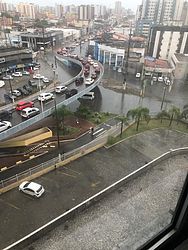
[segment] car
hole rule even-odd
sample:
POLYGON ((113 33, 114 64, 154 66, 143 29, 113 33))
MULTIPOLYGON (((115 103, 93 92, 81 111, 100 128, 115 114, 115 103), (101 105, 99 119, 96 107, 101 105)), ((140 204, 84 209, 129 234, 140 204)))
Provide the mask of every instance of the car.
POLYGON ((71 90, 66 90, 65 92, 66 98, 68 98, 78 93, 78 90, 76 89, 69 89, 71 90))
POLYGON ((169 86, 170 84, 171 86, 171 81, 168 79, 166 79, 165 82, 165 84, 169 86))
POLYGON ((22 77, 22 73, 20 72, 15 72, 11 74, 13 75, 11 76, 18 77, 22 77))
POLYGON ((140 78, 141 76, 141 74, 140 73, 136 73, 136 78, 140 78))
POLYGON ((81 41, 81 44, 84 44, 84 41, 81 41))
POLYGON ((15 102, 16 96, 15 96, 11 94, 4 94, 4 98, 10 100, 11 102, 15 102))
POLYGON ((23 84, 23 88, 30 93, 32 93, 32 88, 29 84, 25 84, 24 86, 23 84))
POLYGON ((91 74, 91 78, 96 79, 97 78, 97 74, 95 72, 91 74))
POLYGON ((84 69, 90 70, 90 65, 87 63, 84 67, 84 69))
POLYGON ((98 68, 95 68, 95 73, 99 74, 100 72, 100 67, 96 67, 98 68))
POLYGON ((99 67, 98 63, 93 63, 93 67, 95 68, 99 67))
POLYGON ((35 74, 34 76, 33 74, 33 79, 39 79, 37 80, 41 79, 41 81, 44 77, 45 79, 45 77, 39 74, 35 74))
POLYGON ((25 181, 23 182, 19 185, 19 191, 23 191, 22 192, 32 196, 34 196, 38 198, 45 192, 45 190, 43 186, 39 184, 34 182, 25 181))
POLYGON ((35 71, 40 69, 40 66, 37 66, 33 67, 33 70, 35 71))
POLYGON ((146 76, 151 76, 151 72, 147 72, 146 70, 145 75, 146 76))
POLYGON ((0 88, 4 86, 5 86, 5 82, 1 80, 0 81, 0 88))
POLYGON ((89 76, 89 72, 90 74, 89 70, 85 69, 84 70, 84 76, 89 76))
POLYGON ((21 92, 22 95, 29 95, 29 93, 25 88, 21 87, 16 89, 21 92))
POLYGON ((67 89, 67 87, 62 85, 59 85, 61 86, 57 86, 55 89, 55 92, 57 93, 61 93, 60 94, 65 92, 67 89))
POLYGON ((91 78, 87 78, 85 81, 85 85, 91 85, 94 81, 95 80, 91 78))
POLYGON ((76 87, 77 86, 83 84, 84 80, 84 78, 82 77, 78 78, 75 80, 76 87))
POLYGON ((32 87, 34 87, 38 86, 38 83, 33 80, 29 79, 31 80, 28 80, 28 84, 32 87))
POLYGON ((22 74, 23 75, 29 75, 31 74, 27 71, 23 71, 22 74))
POLYGON ((1 111, 0 112, 0 118, 1 122, 3 120, 9 120, 12 116, 12 112, 7 110, 3 110, 1 111))
POLYGON ((158 82, 163 82, 163 77, 158 77, 158 82))
POLYGON ((51 93, 42 93, 38 96, 38 100, 43 102, 46 101, 50 100, 54 98, 54 95, 51 93))
POLYGON ((13 80, 13 77, 10 75, 5 75, 5 77, 4 75, 2 79, 5 80, 13 80))
POLYGON ((17 103, 16 110, 19 111, 20 111, 28 107, 32 108, 33 106, 34 108, 34 103, 30 101, 21 101, 17 103))
POLYGON ((155 76, 152 77, 153 81, 157 82, 155 81, 157 81, 157 77, 155 76))
POLYGON ((20 97, 22 94, 19 90, 15 89, 17 90, 13 90, 12 93, 10 90, 10 94, 14 95, 16 97, 20 97))
POLYGON ((7 121, 1 121, 0 124, 0 132, 2 132, 8 129, 9 128, 13 127, 12 126, 11 122, 7 121))
POLYGON ((49 83, 49 79, 45 77, 46 78, 44 78, 41 80, 45 83, 49 83))
POLYGON ((91 59, 89 62, 90 65, 93 65, 94 63, 93 59, 92 61, 91 59))
POLYGON ((29 108, 30 107, 23 109, 20 114, 23 118, 30 118, 40 113, 40 110, 37 108, 35 107, 29 108))

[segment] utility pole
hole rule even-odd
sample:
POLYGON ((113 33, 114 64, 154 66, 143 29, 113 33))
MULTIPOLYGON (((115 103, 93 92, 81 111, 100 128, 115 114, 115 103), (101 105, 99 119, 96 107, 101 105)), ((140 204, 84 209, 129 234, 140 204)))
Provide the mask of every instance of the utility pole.
POLYGON ((123 65, 123 70, 124 80, 123 78, 124 89, 126 89, 126 84, 128 72, 128 61, 129 57, 130 47, 132 32, 132 27, 130 27, 129 37, 128 41, 128 45, 127 49, 125 48, 124 56, 123 65))
POLYGON ((54 97, 54 104, 55 110, 56 124, 57 139, 58 147, 58 157, 59 163, 61 160, 60 148, 60 144, 59 129, 59 125, 58 116, 56 103, 56 99, 54 97))

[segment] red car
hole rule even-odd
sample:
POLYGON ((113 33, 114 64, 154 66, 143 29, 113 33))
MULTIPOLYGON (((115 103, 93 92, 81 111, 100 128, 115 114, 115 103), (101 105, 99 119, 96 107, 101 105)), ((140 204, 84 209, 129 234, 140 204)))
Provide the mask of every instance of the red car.
POLYGON ((98 73, 96 74, 100 73, 100 67, 96 67, 98 68, 95 68, 95 73, 98 73))
POLYGON ((30 108, 34 107, 34 103, 32 102, 21 101, 17 104, 16 109, 18 111, 20 111, 26 108, 30 107, 30 108))

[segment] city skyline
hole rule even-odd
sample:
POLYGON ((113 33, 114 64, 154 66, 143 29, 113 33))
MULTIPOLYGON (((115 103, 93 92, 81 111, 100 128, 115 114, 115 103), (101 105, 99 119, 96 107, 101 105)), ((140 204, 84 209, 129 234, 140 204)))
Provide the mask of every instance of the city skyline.
MULTIPOLYGON (((104 0, 77 0, 79 1, 73 0, 67 0, 61 1, 63 0, 57 0, 53 2, 49 0, 39 0, 41 1, 33 0, 23 0, 25 1, 17 0, 4 0, 3 2, 11 3, 12 4, 16 4, 20 2, 24 2, 36 4, 43 6, 55 6, 55 4, 69 5, 73 4, 76 5, 80 5, 84 4, 85 5, 89 4, 100 5, 104 5, 111 8, 115 8, 115 4, 116 0, 110 0, 107 2, 104 0)), ((142 0, 130 0, 126 1, 126 2, 122 0, 121 2, 123 7, 127 9, 131 9, 135 11, 136 11, 138 5, 142 3, 142 0)))

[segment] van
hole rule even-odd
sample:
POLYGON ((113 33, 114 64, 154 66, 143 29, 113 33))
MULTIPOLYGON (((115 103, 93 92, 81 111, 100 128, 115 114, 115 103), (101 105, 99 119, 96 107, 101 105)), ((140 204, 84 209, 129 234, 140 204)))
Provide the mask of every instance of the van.
POLYGON ((81 98, 84 99, 93 100, 94 98, 94 92, 88 92, 88 93, 82 96, 81 98))

